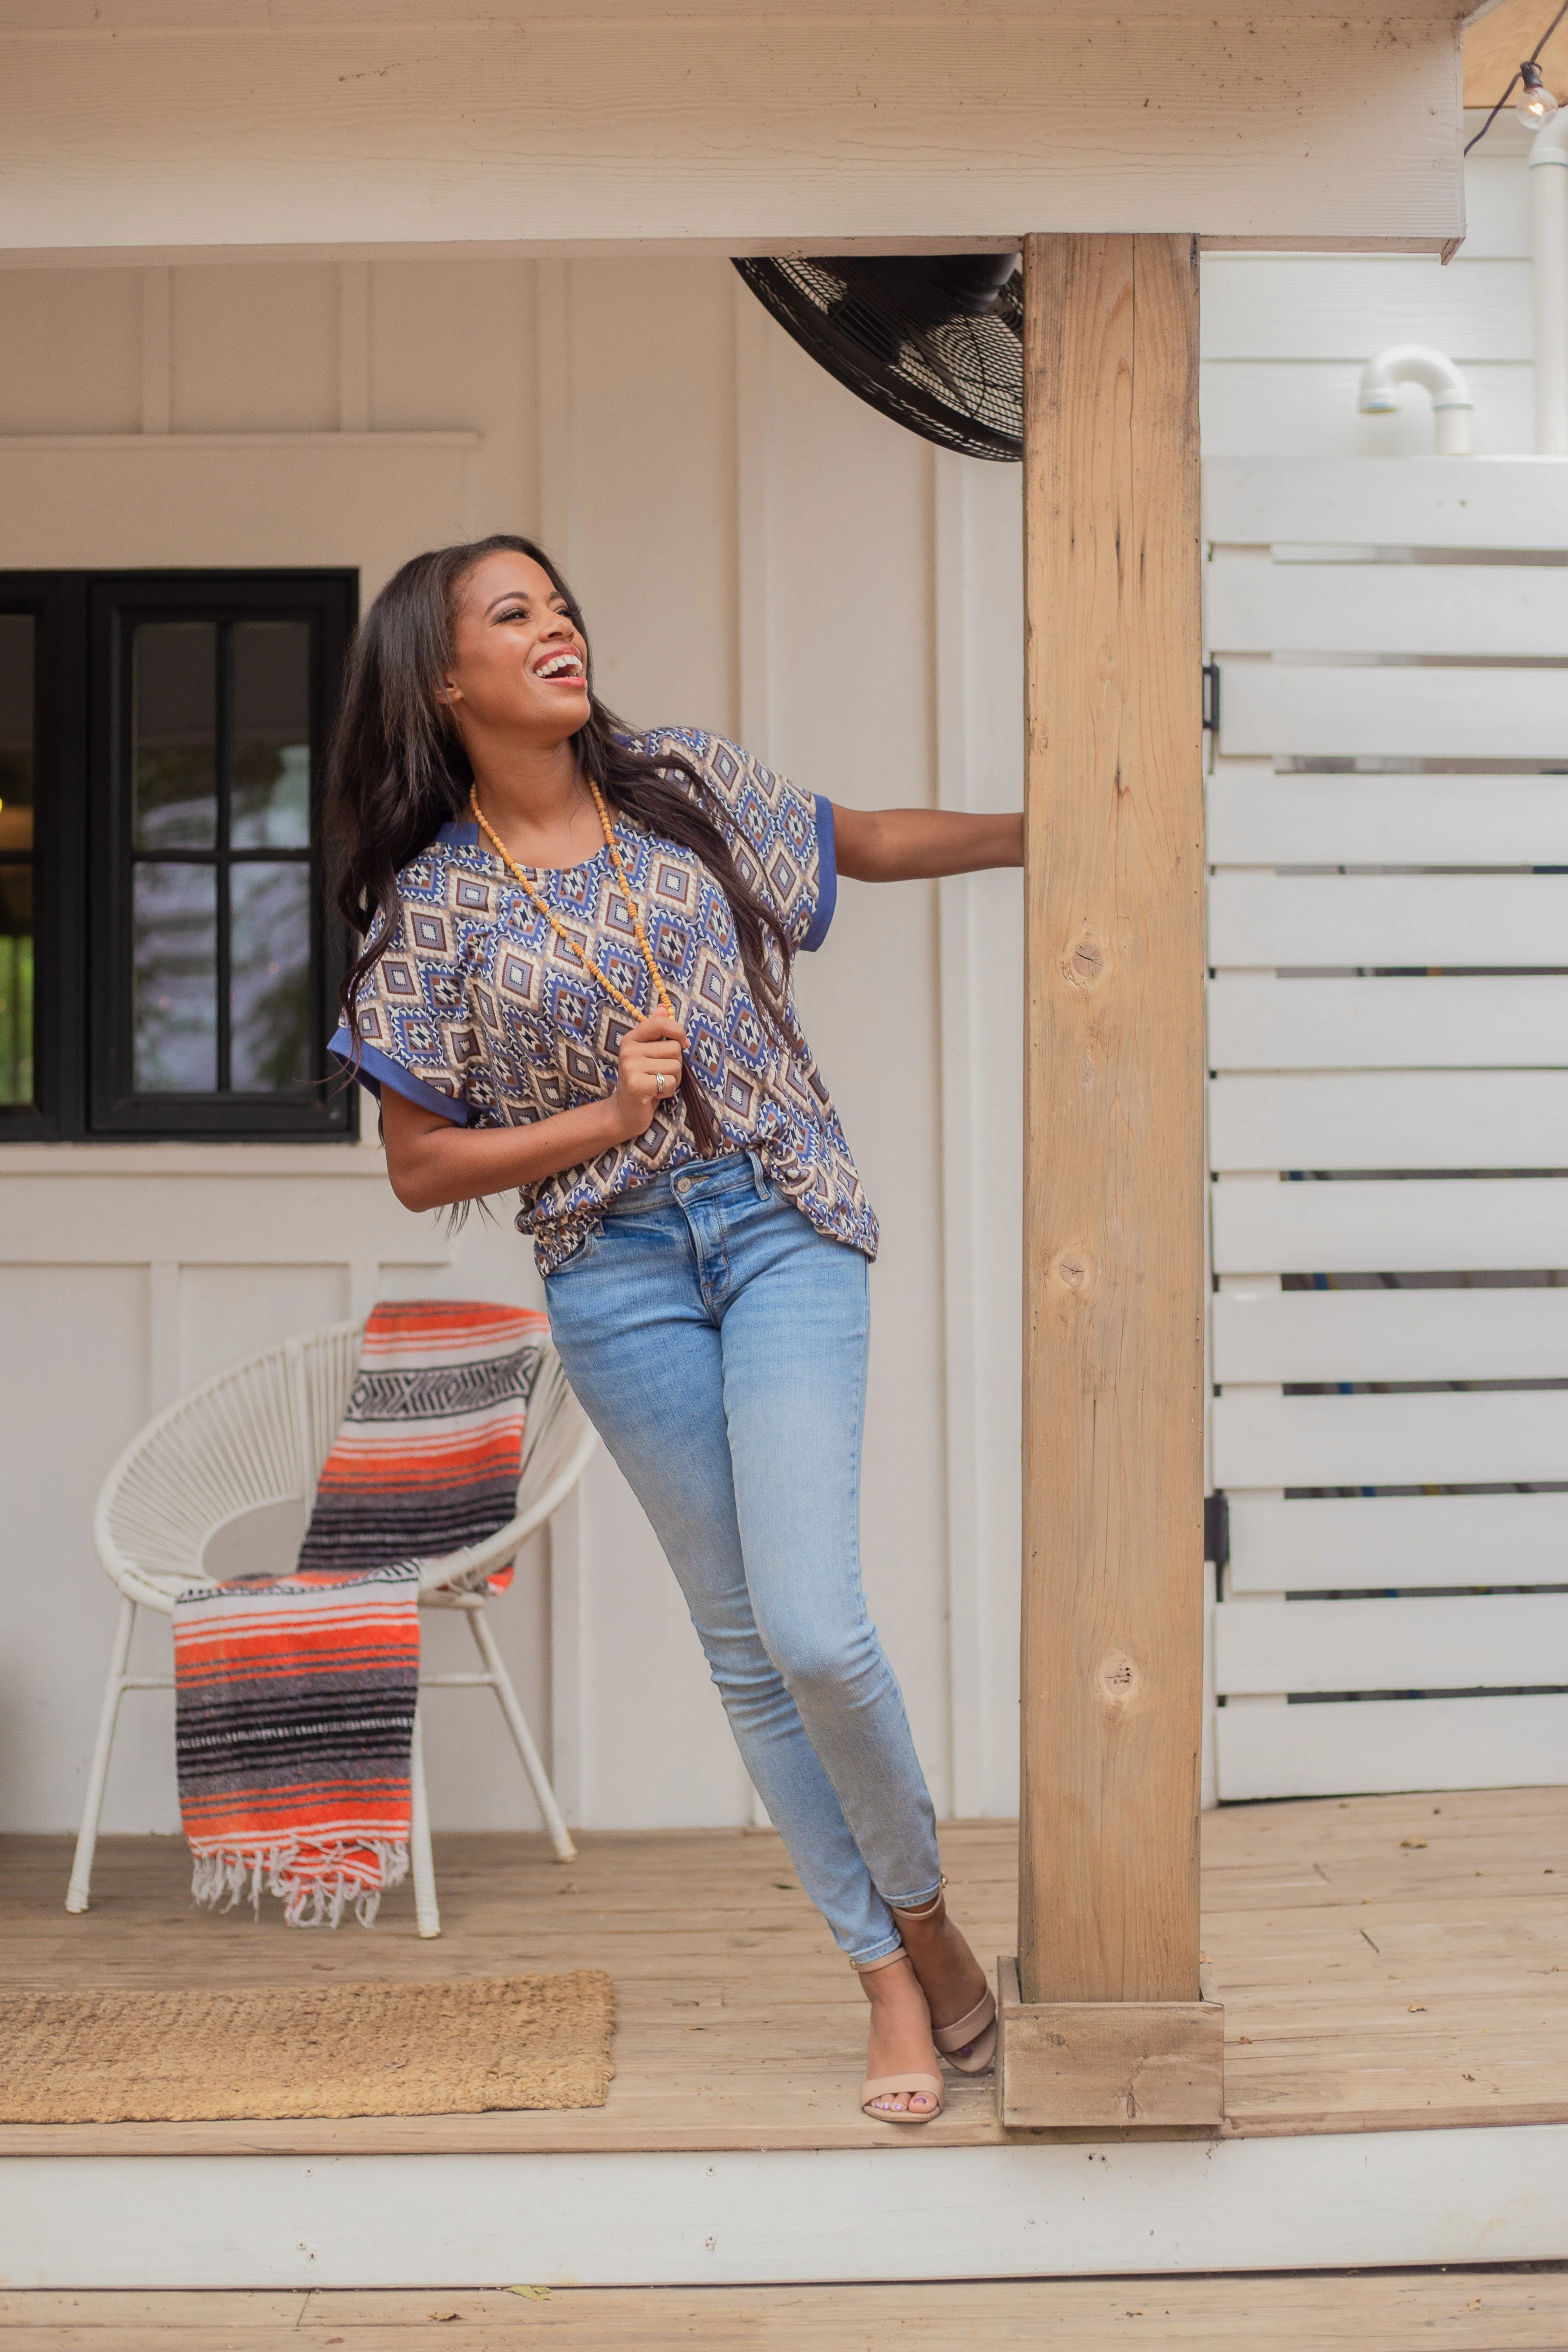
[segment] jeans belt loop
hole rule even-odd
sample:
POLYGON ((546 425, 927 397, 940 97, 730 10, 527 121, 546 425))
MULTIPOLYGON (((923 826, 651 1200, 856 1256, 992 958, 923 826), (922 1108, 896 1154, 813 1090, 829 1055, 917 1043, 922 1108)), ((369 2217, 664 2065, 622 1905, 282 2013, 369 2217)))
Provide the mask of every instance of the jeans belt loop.
POLYGON ((749 1150, 747 1155, 752 1166, 757 1200, 764 1204, 769 1197, 769 1188, 765 1171, 759 1153, 754 1150, 749 1150))

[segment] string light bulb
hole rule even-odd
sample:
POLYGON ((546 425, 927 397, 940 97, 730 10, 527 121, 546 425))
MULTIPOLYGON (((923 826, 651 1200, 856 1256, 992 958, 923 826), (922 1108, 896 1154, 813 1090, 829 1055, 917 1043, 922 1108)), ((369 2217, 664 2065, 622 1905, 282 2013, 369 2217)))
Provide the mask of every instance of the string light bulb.
POLYGON ((1522 88, 1515 107, 1516 117, 1525 128, 1539 130, 1559 110, 1558 101, 1545 85, 1539 64, 1530 59, 1521 64, 1520 70, 1522 88))
POLYGON ((1558 111, 1557 102, 1543 85, 1537 62, 1564 19, 1568 17, 1568 0, 1563 0, 1536 45, 1531 58, 1523 62, 1487 116, 1480 129, 1466 143, 1462 152, 1467 157, 1482 141, 1511 98, 1515 86, 1523 81, 1523 94, 1516 108, 1517 117, 1527 129, 1537 130, 1558 111))

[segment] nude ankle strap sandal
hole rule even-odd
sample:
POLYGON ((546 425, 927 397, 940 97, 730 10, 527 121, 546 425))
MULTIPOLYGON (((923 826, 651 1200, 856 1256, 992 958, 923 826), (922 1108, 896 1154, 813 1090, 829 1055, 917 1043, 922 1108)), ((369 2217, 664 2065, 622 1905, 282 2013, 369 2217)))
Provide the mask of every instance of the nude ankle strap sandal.
MULTIPOLYGON (((938 2053, 958 2072, 974 2075, 988 2070, 994 2061, 997 2040, 995 2000, 989 1986, 971 2011, 943 2027, 933 2026, 933 2041, 938 2053)), ((928 1903, 915 1909, 894 1910, 895 1919, 926 1922, 939 1916, 944 1909, 945 1875, 935 1895, 928 1903)))
MULTIPOLYGON (((931 2122, 942 2110, 945 2091, 942 2077, 923 2072, 911 2072, 892 2076, 866 2079, 861 2085, 860 2108, 871 2120, 892 2125, 918 2126, 931 2122), (919 2111, 878 2108, 875 2103, 879 2098, 899 2095, 927 2097, 932 2104, 919 2111)), ((871 1974, 909 1958, 901 1948, 871 1962, 854 1964, 858 1975, 871 1974)))

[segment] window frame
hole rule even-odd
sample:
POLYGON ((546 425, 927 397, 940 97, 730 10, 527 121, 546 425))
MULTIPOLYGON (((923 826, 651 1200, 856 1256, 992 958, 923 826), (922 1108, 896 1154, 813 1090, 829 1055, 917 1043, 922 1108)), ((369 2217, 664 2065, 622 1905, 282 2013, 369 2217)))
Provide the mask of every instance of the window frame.
POLYGON ((36 614, 35 950, 35 1106, 0 1106, 0 1140, 350 1141, 358 1134, 357 1088, 337 1085, 325 1044, 336 1018, 337 988, 353 952, 349 929, 325 903, 322 850, 322 761, 358 604, 358 573, 348 570, 207 569, 0 574, 0 607, 36 614), (132 830, 127 665, 131 629, 138 621, 158 619, 308 619, 311 627, 310 723, 313 746, 309 866, 310 883, 310 1075, 307 1088, 289 1095, 136 1093, 132 1084, 132 830))
POLYGON ((81 1135, 85 1118, 85 1055, 75 1048, 84 1035, 86 942, 79 911, 84 904, 86 860, 86 583, 84 575, 34 571, 0 574, 0 608, 34 618, 34 773, 33 880, 35 1103, 0 1106, 0 1140, 31 1141, 81 1135))

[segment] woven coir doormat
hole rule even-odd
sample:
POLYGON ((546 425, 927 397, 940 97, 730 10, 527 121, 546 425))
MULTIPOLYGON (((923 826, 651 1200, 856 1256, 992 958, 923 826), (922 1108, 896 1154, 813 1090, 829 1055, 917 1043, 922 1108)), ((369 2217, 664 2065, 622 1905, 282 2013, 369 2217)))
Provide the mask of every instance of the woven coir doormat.
POLYGON ((365 1982, 321 1987, 8 1994, 0 2000, 0 2122, 60 2123, 405 2116, 603 2105, 613 2072, 614 1993, 608 1975, 585 1969, 566 1973, 425 1983, 365 1982))

